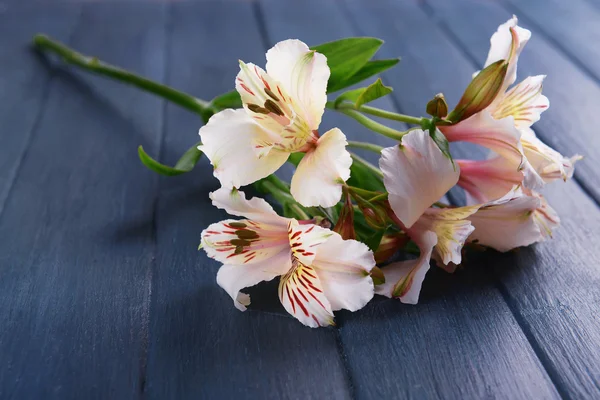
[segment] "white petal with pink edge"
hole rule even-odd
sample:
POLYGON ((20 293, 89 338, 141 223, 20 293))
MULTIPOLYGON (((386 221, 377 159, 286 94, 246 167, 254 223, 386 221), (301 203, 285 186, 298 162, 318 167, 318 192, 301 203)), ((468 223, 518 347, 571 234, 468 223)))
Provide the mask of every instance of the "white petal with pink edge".
POLYGON ((334 324, 334 319, 331 306, 327 298, 324 294, 321 282, 314 269, 310 266, 305 265, 294 258, 292 261, 292 267, 287 274, 281 277, 279 288, 279 297, 282 304, 287 311, 305 325, 312 327, 328 326, 334 324))
POLYGON ((278 150, 272 149, 266 153, 257 152, 256 147, 258 143, 267 143, 271 140, 266 132, 248 116, 243 109, 236 110, 226 109, 212 116, 206 125, 200 128, 199 134, 203 144, 197 148, 206 154, 214 168, 214 175, 220 182, 222 186, 230 188, 239 187, 250 184, 269 175, 274 172, 286 162, 289 154, 278 150))
POLYGON ((533 213, 540 207, 540 200, 535 197, 527 196, 518 192, 511 192, 501 199, 483 206, 474 214, 468 217, 475 229, 469 238, 469 241, 475 241, 479 244, 493 248, 501 252, 505 252, 521 246, 527 246, 544 239, 533 213))
POLYGON ((430 267, 430 260, 433 248, 437 242, 437 238, 434 232, 424 232, 421 237, 415 240, 421 251, 419 259, 394 263, 382 268, 385 278, 385 283, 375 287, 376 293, 387 297, 392 297, 399 298, 401 302, 409 304, 417 304, 423 281, 426 274, 430 267))
POLYGON ((467 204, 480 204, 499 199, 511 191, 514 186, 518 186, 522 184, 524 176, 517 166, 505 157, 495 156, 486 160, 454 160, 460 167, 460 176, 458 185, 464 189, 467 195, 467 204))
POLYGON ((489 109, 495 119, 501 119, 509 116, 513 117, 516 128, 528 128, 540 119, 541 115, 549 106, 549 101, 547 97, 542 94, 542 85, 545 75, 529 77, 506 92, 500 95, 489 109))
POLYGON ((250 296, 239 291, 242 289, 253 286, 263 281, 269 281, 276 277, 288 272, 292 266, 289 249, 285 249, 269 258, 257 263, 249 264, 224 264, 219 270, 217 274, 217 282, 230 296, 234 300, 234 304, 240 311, 245 311, 250 302, 250 296))
POLYGON ((454 167, 451 162, 441 151, 427 132, 417 129, 403 136, 401 145, 383 149, 379 164, 384 176, 384 183, 389 194, 388 198, 391 206, 398 219, 408 228, 414 224, 427 208, 437 201, 451 188, 455 185, 459 177, 459 169, 454 167))
POLYGON ((324 134, 316 143, 316 147, 306 153, 297 168, 291 182, 291 194, 301 204, 308 207, 315 206, 332 207, 340 200, 342 192, 342 185, 350 176, 350 168, 352 161, 350 154, 346 149, 347 142, 344 134, 339 129, 334 128, 324 134))
POLYGON ((327 98, 326 92, 330 71, 325 56, 309 49, 305 43, 295 39, 289 39, 278 43, 268 51, 266 56, 267 60, 266 69, 268 74, 281 83, 289 95, 293 98, 297 113, 301 115, 312 131, 318 129, 324 111, 327 98))
POLYGON ((363 307, 370 301, 374 294, 373 282, 369 274, 375 263, 373 254, 364 243, 353 240, 343 240, 340 235, 334 234, 325 242, 318 247, 317 254, 313 261, 312 266, 320 280, 325 295, 330 303, 332 310, 346 309, 351 311, 355 311, 363 307))
POLYGON ((507 117, 500 120, 494 119, 488 110, 484 110, 455 125, 440 128, 449 142, 470 142, 485 147, 506 158, 517 168, 521 167, 523 162, 523 156, 520 141, 521 135, 520 131, 516 128, 512 117, 507 117))

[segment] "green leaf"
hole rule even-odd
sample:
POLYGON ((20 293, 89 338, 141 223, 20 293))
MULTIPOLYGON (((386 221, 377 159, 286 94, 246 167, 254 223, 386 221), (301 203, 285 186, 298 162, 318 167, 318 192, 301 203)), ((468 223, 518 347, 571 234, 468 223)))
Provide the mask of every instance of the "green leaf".
POLYGON ((340 95, 335 101, 336 106, 343 101, 350 101, 355 103, 355 107, 359 107, 362 105, 387 95, 391 93, 394 90, 390 87, 383 85, 381 79, 377 79, 374 83, 365 88, 360 88, 348 91, 340 95))
POLYGON ((326 43, 312 47, 312 49, 326 56, 328 65, 331 71, 328 88, 330 92, 344 81, 358 72, 373 56, 382 44, 382 40, 370 37, 359 37, 355 38, 348 38, 326 43))
POLYGON ((443 154, 451 161, 454 166, 454 162, 449 148, 449 143, 445 136, 437 129, 430 129, 430 135, 431 137, 440 149, 443 154))
POLYGON ((210 103, 212 106, 220 110, 231 108, 242 108, 242 101, 239 93, 235 90, 232 91, 228 92, 218 96, 212 99, 210 103))
POLYGON ((369 236, 363 237, 361 241, 365 244, 374 252, 376 251, 380 244, 386 229, 382 229, 384 230, 378 230, 372 233, 369 236))
POLYGON ((192 170, 200 158, 203 153, 197 148, 202 142, 198 142, 184 153, 174 166, 172 167, 162 164, 152 158, 146 153, 141 145, 138 148, 138 154, 141 161, 146 167, 153 171, 166 176, 174 176, 183 174, 192 170))
POLYGON ((400 61, 399 57, 395 59, 373 60, 368 62, 357 72, 345 80, 334 83, 336 84, 331 84, 328 88, 328 93, 335 92, 358 83, 384 71, 396 65, 400 61))
POLYGON ((352 186, 358 187, 362 189, 373 191, 380 191, 385 192, 386 190, 381 177, 377 175, 366 166, 362 164, 355 159, 351 166, 351 176, 348 180, 347 183, 352 186))

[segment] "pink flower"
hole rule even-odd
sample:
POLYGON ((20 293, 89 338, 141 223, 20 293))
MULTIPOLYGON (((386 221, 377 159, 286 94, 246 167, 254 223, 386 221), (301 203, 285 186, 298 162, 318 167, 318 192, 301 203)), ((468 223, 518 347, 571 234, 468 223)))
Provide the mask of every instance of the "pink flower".
POLYGON ((376 287, 376 293, 390 297, 395 297, 406 303, 417 304, 423 279, 430 266, 430 260, 433 255, 444 264, 461 263, 461 250, 464 243, 473 230, 468 217, 477 211, 478 206, 438 209, 431 206, 459 181, 459 171, 442 152, 426 131, 416 129, 404 136, 400 145, 384 149, 380 161, 380 167, 384 174, 384 183, 388 192, 388 200, 393 213, 390 215, 418 246, 421 252, 419 259, 390 264, 383 269, 385 277, 385 283, 376 287))

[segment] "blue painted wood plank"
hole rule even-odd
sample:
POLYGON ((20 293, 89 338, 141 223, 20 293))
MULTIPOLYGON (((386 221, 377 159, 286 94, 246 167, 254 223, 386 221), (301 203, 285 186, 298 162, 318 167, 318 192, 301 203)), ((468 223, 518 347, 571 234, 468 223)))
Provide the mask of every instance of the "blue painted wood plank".
POLYGON ((600 50, 596 44, 600 41, 600 9, 587 0, 573 0, 566 2, 558 0, 531 0, 524 2, 512 0, 498 0, 497 3, 510 12, 515 14, 538 35, 543 36, 546 41, 565 55, 596 82, 600 82, 600 50))
MULTIPOLYGON (((550 398, 558 396, 527 340, 486 270, 479 266, 450 276, 441 270, 430 271, 426 281, 421 303, 416 306, 403 305, 399 301, 378 298, 358 313, 338 313, 339 331, 356 398, 420 398, 543 397, 550 398)), ((390 109, 398 105, 418 114, 423 113, 414 106, 424 107, 428 99, 414 98, 412 90, 423 74, 417 64, 422 61, 406 49, 410 40, 417 40, 416 47, 438 38, 435 34, 416 39, 410 31, 414 24, 427 24, 421 11, 410 7, 396 8, 380 2, 368 5, 358 1, 347 9, 335 1, 306 1, 302 3, 271 0, 260 0, 270 45, 285 38, 298 37, 311 45, 345 36, 369 35, 386 38, 381 57, 403 56, 401 64, 386 76, 402 75, 415 83, 409 87, 384 78, 384 83, 393 84, 397 94, 395 104, 388 98, 380 102, 380 106, 390 109)), ((347 118, 328 111, 324 129, 339 125, 350 138, 361 140, 376 138, 374 133, 366 131, 347 118)), ((430 97, 437 92, 420 91, 430 97)))
MULTIPOLYGON (((217 189, 219 185, 207 160, 203 159, 192 173, 176 178, 162 178, 156 222, 157 232, 157 257, 153 277, 147 383, 145 395, 150 399, 245 398, 326 398, 339 399, 350 398, 346 375, 339 352, 335 329, 307 329, 281 309, 277 295, 277 282, 261 284, 249 291, 252 297, 250 309, 244 313, 237 310, 229 297, 214 281, 220 265, 197 250, 201 231, 208 225, 228 217, 225 213, 211 206, 207 193, 217 189)), ((264 51, 251 3, 246 1, 206 1, 198 3, 172 3, 168 84, 179 87, 204 98, 209 98, 232 89, 238 69, 238 59, 262 63, 264 51)), ((201 124, 200 118, 174 106, 167 106, 163 161, 174 162, 178 155, 198 140, 197 132, 201 124)))
MULTIPOLYGON (((161 117, 161 101, 123 85, 88 75, 57 70, 49 90, 48 100, 5 206, 0 222, 0 352, 3 366, 0 370, 0 397, 20 399, 134 398, 140 393, 140 375, 145 355, 146 327, 149 299, 150 266, 154 247, 152 219, 157 180, 154 176, 138 174, 144 169, 136 158, 135 147, 141 143, 152 149, 156 148, 161 117)), ((73 46, 156 79, 161 79, 165 62, 161 44, 164 30, 163 5, 95 4, 37 8, 38 16, 20 20, 20 28, 32 35, 43 26, 30 25, 30 21, 52 18, 54 22, 75 26, 71 42, 73 46), (74 19, 71 13, 81 11, 81 15, 74 19)), ((24 72, 46 74, 37 63, 35 68, 13 64, 24 72)), ((9 133, 3 122, 3 136, 23 134, 24 125, 9 133)))
MULTIPOLYGON (((598 253, 594 244, 597 240, 600 212, 593 202, 573 181, 564 184, 559 182, 547 187, 545 191, 548 200, 561 216, 562 224, 551 241, 504 255, 491 252, 485 255, 484 263, 493 270, 502 293, 562 397, 583 398, 598 398, 600 362, 600 325, 596 313, 598 299, 595 284, 600 277, 598 253)), ((395 87, 406 87, 410 97, 420 99, 420 104, 428 97, 419 93, 429 88, 430 92, 443 91, 451 100, 459 97, 470 77, 467 72, 475 69, 452 39, 454 34, 475 41, 487 41, 497 25, 511 16, 489 3, 473 2, 455 3, 455 13, 441 1, 432 5, 444 25, 450 28, 452 34, 442 33, 431 25, 415 24, 412 36, 399 34, 408 41, 423 40, 413 44, 415 51, 405 55, 422 66, 423 80, 415 83, 413 78, 404 74, 388 77, 395 87), (445 45, 425 51, 427 42, 443 43, 445 45), (473 19, 467 24, 464 20, 466 14, 473 19), (434 38, 425 32, 438 31, 434 38)), ((529 46, 520 59, 519 69, 522 73, 531 67, 526 56, 529 46)), ((455 147, 456 154, 462 157, 472 154, 475 148, 455 147)), ((577 130, 565 131, 565 141, 578 134, 577 130)), ((572 86, 567 92, 578 93, 580 86, 572 86)), ((418 112, 417 108, 407 107, 408 112, 418 112)), ((561 115, 570 110, 555 110, 561 115)), ((487 48, 479 50, 485 55, 487 48)), ((552 103, 554 95, 548 94, 552 103)))
POLYGON ((45 7, 41 9, 15 5, 5 5, 0 15, 0 63, 1 67, 0 82, 0 121, 2 121, 2 144, 0 148, 0 213, 18 170, 23 156, 30 142, 32 134, 41 115, 48 96, 49 83, 52 75, 51 71, 44 67, 43 61, 30 47, 32 34, 38 31, 47 32, 60 40, 68 40, 79 12, 79 7, 45 7))
MULTIPOLYGON (((529 27, 533 32, 533 36, 519 60, 519 78, 531 75, 547 74, 544 84, 544 93, 550 100, 550 108, 543 114, 543 118, 533 127, 543 141, 568 156, 578 153, 588 158, 577 164, 576 177, 585 190, 591 194, 598 203, 600 199, 600 179, 593 162, 586 161, 600 158, 600 144, 592 127, 600 124, 600 114, 596 112, 595 104, 600 96, 600 87, 595 79, 586 74, 574 64, 572 60, 545 39, 543 33, 538 33, 535 26, 528 26, 526 19, 521 21, 524 27, 529 27)), ((493 2, 481 2, 474 0, 461 1, 451 5, 441 0, 434 0, 426 2, 437 11, 437 19, 447 27, 457 42, 457 46, 473 63, 473 70, 479 69, 486 57, 489 47, 489 38, 497 26, 509 18, 513 14, 493 2), (465 17, 464 10, 469 10, 470 15, 468 24, 461 22, 465 17)))

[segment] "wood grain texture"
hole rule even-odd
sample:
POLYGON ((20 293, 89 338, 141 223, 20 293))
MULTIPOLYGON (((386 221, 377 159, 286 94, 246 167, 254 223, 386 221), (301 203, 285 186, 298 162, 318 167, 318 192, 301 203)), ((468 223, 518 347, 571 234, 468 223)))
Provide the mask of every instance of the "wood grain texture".
MULTIPOLYGON (((576 176, 581 185, 598 201, 600 200, 600 177, 593 162, 586 161, 600 158, 600 144, 592 127, 600 125, 600 113, 596 112, 595 105, 600 97, 600 87, 597 81, 582 71, 561 51, 553 43, 546 40, 543 33, 538 33, 536 27, 527 24, 527 19, 522 19, 521 24, 532 31, 532 37, 519 59, 518 81, 530 75, 547 74, 544 84, 544 93, 550 100, 550 107, 539 122, 535 124, 534 129, 542 140, 568 157, 577 153, 584 155, 587 159, 577 164, 576 176)), ((510 18, 513 14, 494 2, 482 2, 475 0, 460 0, 451 4, 442 0, 427 0, 426 4, 436 11, 437 19, 447 30, 457 44, 457 53, 462 53, 473 62, 472 67, 474 71, 481 68, 489 50, 489 39, 497 26, 510 18), (468 23, 464 22, 467 16, 464 10, 468 10, 468 23)), ((574 3, 568 1, 569 7, 574 3)), ((586 25, 584 20, 583 31, 586 25)), ((550 22, 547 26, 555 24, 550 22)))
MULTIPOLYGON (((160 199, 156 218, 157 236, 157 256, 153 279, 146 396, 151 399, 244 398, 276 399, 349 398, 350 393, 334 330, 305 328, 282 309, 277 296, 277 281, 261 284, 249 291, 252 298, 250 309, 243 314, 235 308, 230 297, 214 282, 220 264, 197 250, 201 231, 211 223, 228 218, 226 213, 213 207, 206 195, 219 187, 207 160, 203 159, 192 173, 182 177, 161 179, 160 199)), ((264 64, 264 50, 250 3, 245 1, 206 1, 199 3, 173 3, 170 20, 170 67, 167 82, 205 98, 209 98, 232 89, 239 68, 238 59, 264 64)), ((202 123, 198 117, 173 106, 167 106, 163 161, 174 162, 178 155, 198 140, 197 132, 202 123)))
MULTIPOLYGON (((513 253, 489 256, 489 264, 494 270, 506 299, 563 397, 574 398, 594 398, 600 395, 600 322, 597 317, 599 294, 597 287, 600 273, 600 259, 596 244, 599 232, 600 210, 575 182, 565 184, 559 182, 546 187, 545 194, 549 202, 559 213, 562 223, 553 240, 513 253)), ((484 16, 494 16, 501 22, 510 16, 502 15, 500 8, 489 3, 477 3, 465 1, 460 8, 488 27, 494 25, 484 16)), ((474 42, 489 36, 474 22, 467 31, 466 24, 457 22, 446 25, 459 38, 469 36, 474 42)), ((459 15, 452 13, 439 2, 432 6, 449 21, 459 21, 459 15)), ((529 69, 528 46, 520 59, 519 70, 524 75, 529 69)), ((563 93, 577 93, 588 90, 588 87, 572 86, 563 93)), ((577 136, 579 131, 574 128, 564 132, 565 139, 577 136)), ((561 77, 575 72, 572 66, 565 65, 561 77)), ((568 110, 555 109, 557 119, 568 110)), ((545 90, 551 101, 554 101, 553 92, 545 90)), ((465 47, 466 51, 473 52, 475 47, 465 47)), ((457 87, 453 90, 458 94, 461 89, 457 87)), ((586 153, 590 146, 581 149, 586 153)))
POLYGON ((600 42, 600 27, 598 23, 600 16, 600 9, 588 0, 574 0, 567 2, 556 0, 530 0, 525 2, 512 0, 497 0, 497 3, 507 10, 519 16, 522 21, 530 26, 536 36, 539 35, 559 50, 579 68, 598 82, 600 78, 600 49, 594 44, 600 42))
MULTIPOLYGON (((338 312, 336 329, 306 329, 283 310, 277 298, 277 281, 250 288, 253 302, 248 312, 240 313, 214 279, 219 265, 196 250, 202 228, 228 216, 211 206, 206 194, 219 186, 205 158, 190 175, 160 179, 140 165, 134 150, 138 144, 162 161, 171 164, 198 139, 199 117, 123 85, 43 61, 24 47, 30 36, 42 29, 81 50, 207 99, 232 89, 238 58, 264 65, 264 51, 276 41, 296 36, 311 45, 345 36, 368 35, 387 39, 379 57, 404 56, 400 65, 383 78, 396 89, 393 96, 378 100, 379 107, 420 115, 427 100, 442 90, 453 104, 487 53, 488 38, 496 25, 510 17, 506 9, 489 2, 428 0, 429 7, 397 0, 255 1, 236 0, 89 2, 7 1, 0 4, 0 120, 3 140, 0 149, 0 281, 0 399, 233 398, 419 398, 596 398, 600 396, 600 321, 598 317, 600 266, 597 244, 600 210, 575 182, 550 186, 546 196, 564 220, 553 241, 508 254, 488 253, 471 257, 466 267, 451 276, 438 269, 429 272, 418 307, 378 298, 358 313, 338 312)), ((545 140, 567 153, 581 151, 593 160, 599 143, 588 128, 597 116, 591 110, 599 88, 589 74, 530 26, 535 34, 519 64, 520 74, 550 73, 545 90, 553 103, 538 130, 545 140)), ((350 139, 391 143, 344 117, 327 112, 322 131, 338 125, 350 139)), ((584 161, 577 176, 591 194, 598 186, 592 165, 584 161)), ((454 154, 464 157, 483 156, 477 147, 455 146, 454 154)), ((361 153, 376 162, 375 154, 361 153)))
MULTIPOLYGON (((428 274, 421 302, 418 306, 403 305, 399 301, 379 298, 357 313, 338 312, 339 331, 356 398, 470 398, 493 397, 497 398, 558 397, 552 385, 487 271, 481 267, 452 275, 436 269, 428 274)), ((289 1, 260 0, 269 45, 281 39, 297 37, 311 44, 332 40, 339 36, 372 35, 386 39, 381 57, 403 56, 402 64, 387 75, 401 75, 416 82, 421 70, 410 63, 414 59, 405 47, 414 37, 408 37, 414 12, 409 9, 387 9, 391 16, 383 16, 385 5, 374 7, 358 1, 357 7, 343 8, 338 2, 306 1, 301 4, 289 1), (406 27, 407 31, 380 28, 395 25, 406 27)), ((363 131, 358 124, 330 111, 325 129, 339 125, 347 135, 359 140, 372 140, 375 134, 363 131)), ((414 105, 424 106, 428 99, 419 102, 411 96, 414 91, 404 85, 393 85, 396 89, 395 103, 391 97, 381 101, 379 106, 390 109, 401 102, 415 112, 414 105)))
POLYGON ((44 66, 43 58, 31 50, 30 44, 32 35, 39 31, 47 32, 60 40, 68 40, 78 17, 80 7, 46 7, 41 10, 34 7, 11 5, 5 6, 0 15, 0 63, 2 67, 0 77, 0 120, 5 131, 11 130, 3 136, 0 148, 0 215, 7 196, 11 188, 25 152, 38 123, 47 100, 52 72, 44 66), (25 26, 22 21, 28 21, 25 26))
MULTIPOLYGON (((0 398, 31 399, 133 398, 139 393, 140 360, 144 355, 144 323, 147 313, 150 264, 153 248, 152 214, 156 184, 156 177, 135 173, 142 169, 135 157, 135 148, 140 143, 155 148, 160 118, 160 101, 125 86, 87 75, 56 70, 49 89, 48 99, 7 201, 0 222, 0 352, 3 366, 0 370, 0 398)), ((133 7, 125 4, 71 6, 67 8, 39 9, 40 19, 51 17, 54 23, 73 28, 71 45, 159 80, 165 61, 160 46, 164 31, 162 6, 133 7)), ((36 82, 35 74, 47 74, 38 63, 30 64, 22 69, 26 81, 36 82)), ((16 31, 24 29, 20 36, 31 35, 44 26, 11 24, 16 31)), ((27 132, 13 131, 8 136, 18 136, 27 132)), ((20 131, 31 128, 15 125, 20 131)))

